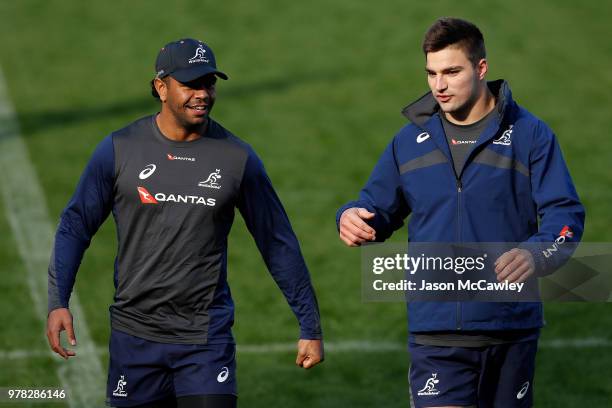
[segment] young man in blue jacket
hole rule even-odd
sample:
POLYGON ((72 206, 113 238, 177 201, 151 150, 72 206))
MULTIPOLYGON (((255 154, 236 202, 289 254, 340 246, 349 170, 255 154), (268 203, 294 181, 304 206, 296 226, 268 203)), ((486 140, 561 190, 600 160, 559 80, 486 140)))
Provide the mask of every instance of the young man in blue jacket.
POLYGON ((161 408, 231 408, 237 405, 235 346, 231 328, 234 321, 234 306, 227 280, 227 241, 236 208, 240 211, 273 277, 299 321, 300 331, 296 364, 308 369, 323 360, 322 337, 318 306, 307 268, 288 218, 260 160, 252 148, 209 116, 216 99, 216 78, 228 79, 227 75, 218 70, 213 52, 205 43, 191 38, 168 43, 158 54, 151 93, 161 104, 161 112, 140 119, 106 137, 98 146, 84 172, 73 196, 61 216, 49 267, 49 309, 47 333, 50 348, 67 360, 76 353, 60 345, 60 332, 66 330, 72 346, 76 345, 69 302, 79 264, 94 234, 112 211, 117 226, 118 248, 114 271, 115 297, 110 309, 111 327, 107 404, 118 407, 161 408))
MULTIPOLYGON (((383 153, 358 199, 340 208, 336 218, 341 240, 349 246, 357 246, 370 241, 382 242, 401 226, 408 215, 412 214, 408 227, 411 242, 518 242, 517 247, 502 254, 494 264, 498 281, 523 282, 531 277, 550 273, 561 262, 553 256, 548 257, 535 248, 561 239, 577 243, 582 235, 585 215, 554 135, 547 125, 513 101, 508 84, 502 80, 486 82, 487 63, 483 36, 478 28, 470 22, 454 18, 443 18, 436 21, 426 33, 423 45, 428 83, 431 91, 402 110, 412 123, 401 129, 383 153)), ((542 305, 538 302, 420 302, 409 302, 409 348, 411 355, 410 384, 413 401, 416 407, 528 407, 532 405, 535 357, 540 329, 543 325, 542 305)))

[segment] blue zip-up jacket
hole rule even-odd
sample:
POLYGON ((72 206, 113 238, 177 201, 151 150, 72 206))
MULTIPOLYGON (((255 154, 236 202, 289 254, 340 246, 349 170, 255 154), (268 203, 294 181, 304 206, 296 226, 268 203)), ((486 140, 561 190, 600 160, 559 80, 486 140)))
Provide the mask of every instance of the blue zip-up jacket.
MULTIPOLYGON (((585 215, 554 134, 547 125, 513 101, 508 84, 501 79, 488 84, 496 99, 498 112, 480 136, 469 154, 461 175, 455 174, 437 103, 430 92, 402 111, 413 122, 403 127, 386 148, 357 200, 350 202, 338 210, 336 218, 337 225, 343 212, 350 207, 363 207, 376 215, 369 223, 376 231, 377 241, 383 241, 402 225, 405 218, 412 213, 408 228, 409 242, 521 242, 534 256, 536 274, 543 275, 552 272, 568 258, 568 250, 558 256, 545 257, 535 246, 548 246, 562 235, 573 243, 579 242, 582 236, 585 215)), ((538 302, 409 302, 410 332, 461 330, 507 330, 543 327, 542 305, 538 302)))

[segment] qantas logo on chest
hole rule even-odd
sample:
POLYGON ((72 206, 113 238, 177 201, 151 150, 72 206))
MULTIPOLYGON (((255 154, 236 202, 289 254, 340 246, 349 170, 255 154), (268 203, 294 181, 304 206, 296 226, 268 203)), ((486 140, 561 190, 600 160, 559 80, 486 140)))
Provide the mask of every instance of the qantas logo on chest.
POLYGON ((171 154, 167 154, 167 156, 168 160, 172 160, 187 161, 195 162, 196 160, 195 158, 191 157, 186 157, 176 156, 171 154))
POLYGON ((158 204, 158 203, 152 195, 143 187, 137 187, 138 192, 140 196, 141 202, 144 204, 158 204))
POLYGON ((474 144, 478 141, 474 140, 457 140, 453 138, 451 138, 451 141, 452 145, 472 144, 474 144))
POLYGON ((186 195, 170 193, 164 193, 160 192, 152 194, 145 187, 138 186, 137 188, 142 204, 159 204, 159 202, 173 202, 183 204, 214 206, 216 205, 216 199, 192 195, 186 195))

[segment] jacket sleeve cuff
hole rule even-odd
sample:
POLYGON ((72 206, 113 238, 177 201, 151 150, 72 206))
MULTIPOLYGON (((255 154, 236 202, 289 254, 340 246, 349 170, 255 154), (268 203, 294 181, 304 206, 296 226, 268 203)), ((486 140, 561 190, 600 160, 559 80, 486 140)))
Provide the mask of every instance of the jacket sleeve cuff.
POLYGON ((550 274, 555 269, 551 269, 547 264, 546 260, 542 254, 543 243, 535 242, 525 242, 518 247, 525 250, 527 250, 531 254, 534 262, 534 276, 539 277, 543 277, 550 274))
POLYGON ((300 339, 313 340, 322 340, 323 336, 321 331, 316 331, 300 329, 300 339))
POLYGON ((68 308, 68 304, 65 304, 61 302, 54 302, 50 300, 48 303, 48 314, 49 314, 54 310, 61 308, 68 308))
POLYGON ((336 214, 336 224, 338 232, 339 230, 339 226, 340 220, 342 215, 346 210, 355 206, 353 202, 351 202, 339 208, 336 214))

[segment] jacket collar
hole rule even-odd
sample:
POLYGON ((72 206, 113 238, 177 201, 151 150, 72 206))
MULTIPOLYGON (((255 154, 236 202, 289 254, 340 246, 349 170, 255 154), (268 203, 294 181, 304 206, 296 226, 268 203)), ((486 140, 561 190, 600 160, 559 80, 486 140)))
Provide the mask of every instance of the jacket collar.
MULTIPOLYGON (((452 158, 448 144, 444 132, 440 116, 440 108, 432 93, 429 92, 403 109, 402 114, 408 118, 413 123, 428 132, 437 146, 446 156, 451 163, 452 158)), ((480 136, 476 144, 472 148, 466 159, 466 164, 482 146, 497 134, 502 126, 502 123, 507 123, 511 122, 512 107, 514 103, 508 83, 503 79, 488 82, 487 84, 492 93, 496 96, 496 107, 498 114, 491 121, 487 127, 480 136)))
MULTIPOLYGON (((434 115, 439 113, 439 106, 431 91, 430 91, 409 105, 402 109, 402 114, 408 118, 413 123, 424 129, 425 125, 434 115)), ((510 88, 507 82, 502 79, 487 82, 487 85, 496 98, 496 107, 500 119, 504 118, 508 112, 508 108, 513 102, 510 88)))

